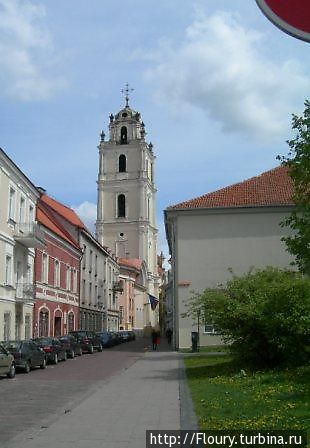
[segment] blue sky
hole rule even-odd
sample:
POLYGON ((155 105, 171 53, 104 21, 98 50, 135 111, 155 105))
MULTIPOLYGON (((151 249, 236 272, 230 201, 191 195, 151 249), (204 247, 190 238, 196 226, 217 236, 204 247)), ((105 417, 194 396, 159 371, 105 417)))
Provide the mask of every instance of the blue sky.
POLYGON ((157 158, 156 169, 158 224, 161 230, 159 247, 163 247, 163 209, 168 206, 250 177, 276 166, 276 154, 287 154, 286 139, 291 136, 291 113, 300 113, 310 90, 310 69, 309 44, 288 36, 273 26, 262 14, 254 0, 124 0, 120 3, 103 0, 0 0, 0 145, 37 185, 43 186, 51 196, 77 209, 87 223, 95 217, 96 183, 98 158, 97 147, 101 128, 107 131, 108 116, 122 108, 123 101, 120 91, 127 81, 135 88, 131 101, 132 108, 140 111, 146 126, 148 140, 152 141, 157 158))

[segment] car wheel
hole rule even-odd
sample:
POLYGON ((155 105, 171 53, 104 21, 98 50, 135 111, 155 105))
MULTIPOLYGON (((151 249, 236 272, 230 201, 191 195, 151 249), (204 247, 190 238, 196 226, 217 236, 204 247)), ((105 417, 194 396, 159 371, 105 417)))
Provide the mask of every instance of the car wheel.
POLYGON ((27 374, 30 372, 31 368, 29 361, 26 361, 24 368, 24 372, 27 374))
POLYGON ((67 359, 67 352, 64 353, 63 361, 66 361, 67 359))
POLYGON ((58 364, 58 357, 57 352, 54 356, 53 362, 54 364, 58 364))
POLYGON ((74 350, 71 350, 70 353, 69 357, 72 359, 74 358, 75 354, 74 350))
POLYGON ((98 352, 102 352, 103 350, 103 346, 100 344, 98 347, 98 352))
POLYGON ((45 369, 46 367, 46 358, 44 358, 42 364, 40 365, 40 369, 45 369))
POLYGON ((15 364, 12 364, 8 373, 7 372, 7 377, 11 379, 13 379, 15 376, 16 371, 15 366, 15 364))
POLYGON ((93 345, 91 345, 88 350, 89 354, 93 354, 94 353, 94 349, 93 345))

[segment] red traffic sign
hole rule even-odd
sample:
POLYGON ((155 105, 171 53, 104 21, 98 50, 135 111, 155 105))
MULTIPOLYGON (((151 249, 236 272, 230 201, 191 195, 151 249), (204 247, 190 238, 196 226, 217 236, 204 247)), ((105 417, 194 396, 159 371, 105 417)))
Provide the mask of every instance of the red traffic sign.
POLYGON ((267 18, 279 28, 294 37, 310 42, 310 0, 256 0, 258 5, 267 18))

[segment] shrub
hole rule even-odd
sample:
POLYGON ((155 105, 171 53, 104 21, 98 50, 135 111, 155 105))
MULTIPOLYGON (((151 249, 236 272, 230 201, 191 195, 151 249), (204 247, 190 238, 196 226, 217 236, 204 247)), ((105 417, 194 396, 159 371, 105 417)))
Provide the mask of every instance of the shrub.
POLYGON ((310 312, 310 279, 303 277, 298 273, 272 268, 262 269, 239 277, 235 276, 227 284, 226 290, 215 293, 214 290, 205 290, 199 300, 207 322, 211 320, 217 325, 226 341, 232 343, 231 348, 238 357, 260 366, 274 366, 280 364, 302 364, 307 360, 309 344, 310 312))

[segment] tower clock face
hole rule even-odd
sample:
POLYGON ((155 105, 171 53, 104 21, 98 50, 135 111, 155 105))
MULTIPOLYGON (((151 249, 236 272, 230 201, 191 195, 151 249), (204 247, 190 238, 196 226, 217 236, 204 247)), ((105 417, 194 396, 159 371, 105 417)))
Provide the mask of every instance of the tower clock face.
POLYGON ((269 20, 286 33, 294 37, 310 42, 310 0, 256 0, 257 4, 269 20))

